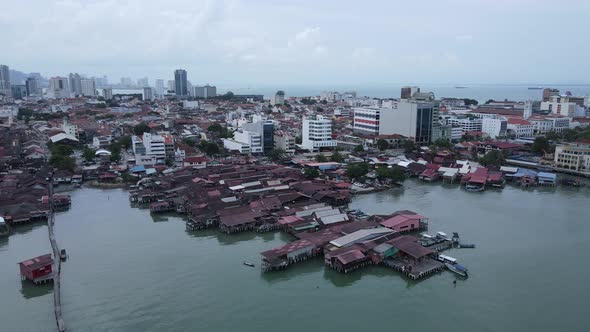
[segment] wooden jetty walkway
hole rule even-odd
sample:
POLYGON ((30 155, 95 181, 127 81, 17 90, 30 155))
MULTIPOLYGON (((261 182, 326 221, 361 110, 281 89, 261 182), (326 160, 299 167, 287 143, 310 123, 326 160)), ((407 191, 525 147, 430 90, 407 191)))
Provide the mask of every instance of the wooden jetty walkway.
POLYGON ((61 266, 60 251, 55 236, 53 227, 54 225, 54 209, 52 200, 53 196, 53 178, 49 183, 49 206, 50 212, 48 220, 48 226, 49 240, 50 240, 53 252, 54 260, 56 267, 54 279, 54 309, 57 328, 58 332, 62 332, 66 330, 64 320, 62 316, 61 303, 60 278, 61 274, 61 266))

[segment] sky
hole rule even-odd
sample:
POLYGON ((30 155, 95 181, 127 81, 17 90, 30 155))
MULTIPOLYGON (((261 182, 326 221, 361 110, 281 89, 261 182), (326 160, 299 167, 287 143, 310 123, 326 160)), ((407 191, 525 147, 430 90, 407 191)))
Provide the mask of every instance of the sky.
POLYGON ((372 85, 399 83, 454 84, 504 83, 509 84, 548 83, 578 84, 590 83, 590 37, 587 20, 590 15, 590 0, 411 0, 359 1, 339 0, 127 0, 32 0, 22 1, 0 0, 1 63, 23 72, 40 72, 45 76, 63 76, 73 72, 94 76, 107 75, 111 83, 119 83, 120 77, 172 79, 174 69, 185 68, 192 84, 243 85, 335 84, 372 85))

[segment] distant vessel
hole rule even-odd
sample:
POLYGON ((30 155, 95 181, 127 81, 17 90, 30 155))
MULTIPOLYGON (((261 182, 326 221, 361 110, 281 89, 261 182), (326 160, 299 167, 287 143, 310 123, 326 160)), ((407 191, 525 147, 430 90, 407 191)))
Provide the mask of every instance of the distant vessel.
POLYGON ((252 267, 256 267, 254 266, 256 265, 250 262, 243 262, 244 265, 252 267))
POLYGON ((456 89, 465 89, 468 87, 462 86, 455 86, 456 89))
POLYGON ((467 270, 466 268, 461 265, 457 264, 445 263, 446 267, 451 271, 463 277, 468 277, 467 270))
POLYGON ((541 87, 528 87, 529 90, 540 90, 544 88, 541 87))

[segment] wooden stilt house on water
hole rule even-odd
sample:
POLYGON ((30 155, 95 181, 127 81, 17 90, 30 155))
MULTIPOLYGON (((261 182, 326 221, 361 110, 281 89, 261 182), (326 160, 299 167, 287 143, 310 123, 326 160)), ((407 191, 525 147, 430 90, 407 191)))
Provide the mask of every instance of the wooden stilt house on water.
POLYGON ((22 280, 30 280, 35 284, 39 284, 48 282, 52 281, 55 273, 53 270, 53 259, 51 254, 46 254, 19 263, 20 273, 22 280))

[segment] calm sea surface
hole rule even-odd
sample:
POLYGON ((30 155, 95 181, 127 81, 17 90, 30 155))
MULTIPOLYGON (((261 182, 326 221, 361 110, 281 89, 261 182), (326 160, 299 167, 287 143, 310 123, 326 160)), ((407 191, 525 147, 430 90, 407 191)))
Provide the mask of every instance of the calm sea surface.
MULTIPOLYGON (((588 254, 590 250, 590 188, 523 189, 508 187, 501 191, 468 193, 455 186, 429 185, 407 180, 405 188, 356 197, 350 206, 370 213, 388 213, 403 209, 410 209, 430 217, 430 231, 459 232, 465 242, 476 243, 477 249, 456 249, 448 252, 470 269, 470 278, 453 285, 454 275, 444 272, 417 283, 403 279, 394 271, 381 267, 372 267, 346 275, 325 269, 320 258, 305 262, 281 272, 260 274, 258 252, 286 243, 290 238, 279 233, 223 235, 214 230, 187 234, 182 218, 174 216, 152 218, 148 211, 130 207, 127 193, 122 190, 81 189, 72 193, 72 210, 56 216, 56 233, 60 246, 68 250, 70 258, 63 266, 62 303, 68 331, 369 331, 405 330, 410 331, 587 331, 590 324, 587 301, 590 296, 588 254), (244 266, 243 261, 256 262, 256 269, 244 266)), ((17 262, 50 251, 46 225, 20 227, 9 239, 0 239, 0 331, 54 331, 51 287, 33 287, 19 280, 17 262)))

